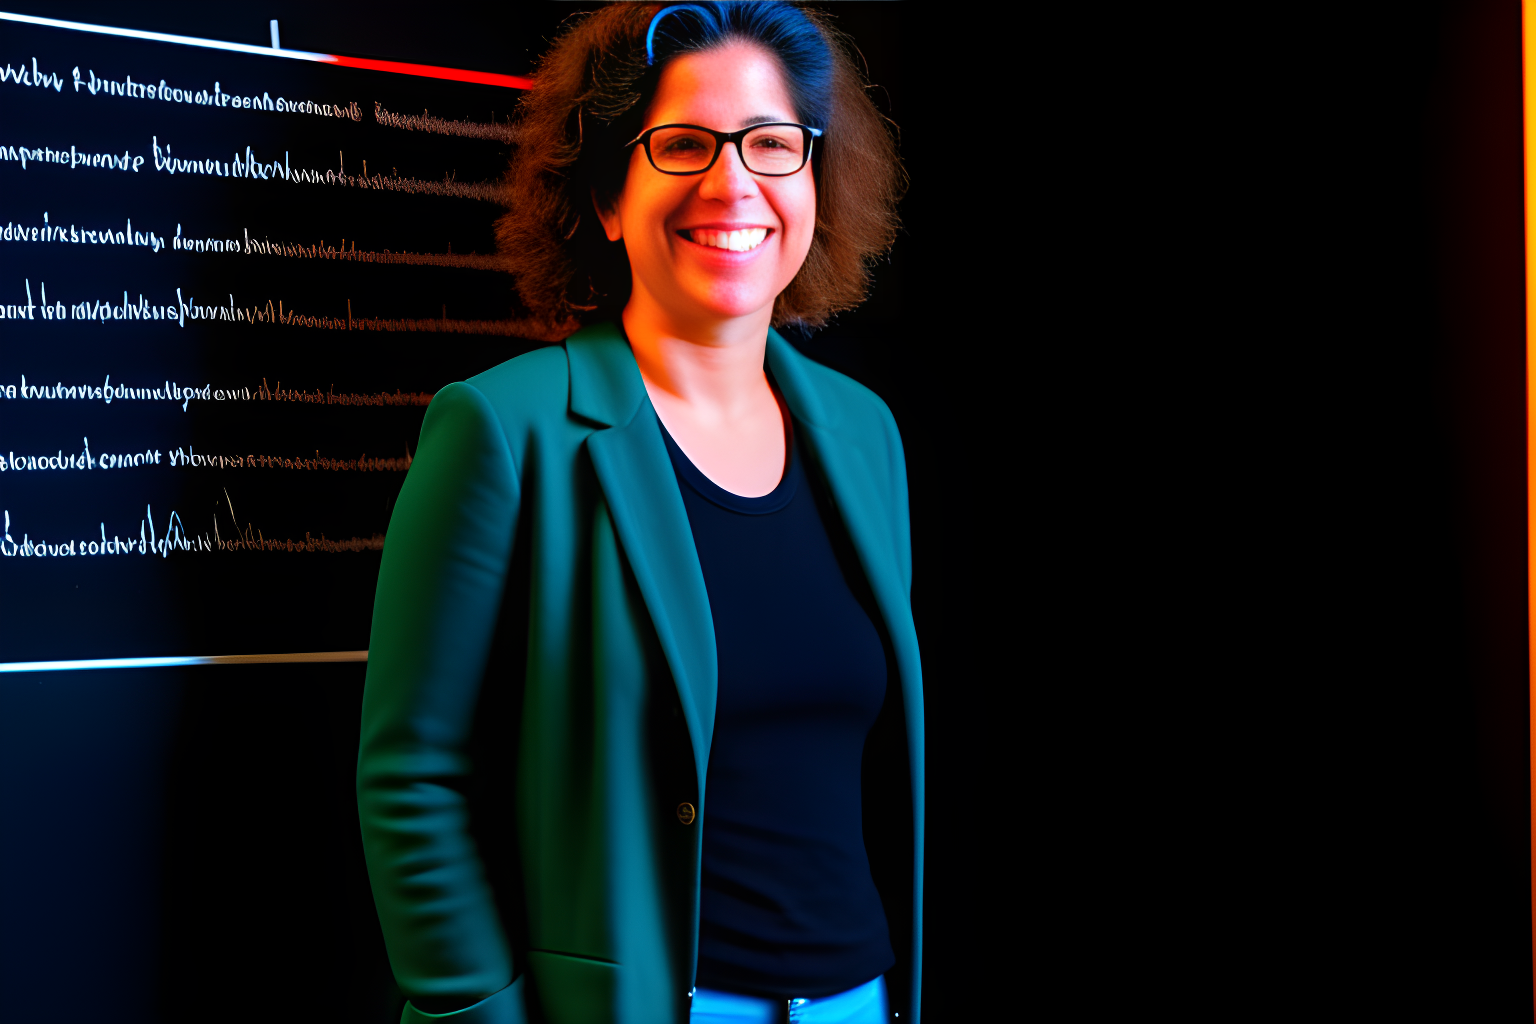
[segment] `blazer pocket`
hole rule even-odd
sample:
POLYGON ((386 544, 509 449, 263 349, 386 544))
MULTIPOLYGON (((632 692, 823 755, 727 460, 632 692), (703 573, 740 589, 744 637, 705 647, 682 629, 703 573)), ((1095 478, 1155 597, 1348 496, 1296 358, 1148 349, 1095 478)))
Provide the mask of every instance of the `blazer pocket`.
POLYGON ((435 1021, 445 1021, 454 1024, 526 1024, 527 1018, 524 1002, 524 978, 519 977, 516 981, 490 996, 468 1007, 446 1014, 433 1014, 422 1012, 407 1001, 401 1016, 401 1024, 428 1024, 435 1021))
POLYGON ((614 1019, 614 1002, 619 966, 611 962, 541 950, 532 950, 527 953, 528 973, 532 975, 537 999, 542 1006, 549 1024, 608 1024, 614 1019))

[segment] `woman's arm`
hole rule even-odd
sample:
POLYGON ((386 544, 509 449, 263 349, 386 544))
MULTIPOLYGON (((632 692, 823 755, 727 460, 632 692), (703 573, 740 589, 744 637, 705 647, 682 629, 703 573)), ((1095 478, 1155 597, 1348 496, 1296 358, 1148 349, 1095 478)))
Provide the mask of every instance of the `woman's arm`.
POLYGON ((437 395, 425 417, 418 452, 394 508, 384 548, 371 633, 357 776, 359 808, 367 865, 394 974, 407 997, 462 999, 464 1006, 505 987, 512 979, 511 955, 475 845, 469 835, 464 783, 470 769, 467 744, 505 581, 519 506, 519 484, 515 463, 499 421, 484 396, 469 384, 452 384, 437 395))

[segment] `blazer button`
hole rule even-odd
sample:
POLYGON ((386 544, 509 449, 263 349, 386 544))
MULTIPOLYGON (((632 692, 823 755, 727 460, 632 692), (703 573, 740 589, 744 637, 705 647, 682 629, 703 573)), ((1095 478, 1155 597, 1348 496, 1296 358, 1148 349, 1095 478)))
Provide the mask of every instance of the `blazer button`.
POLYGON ((692 824, 696 818, 696 810, 693 804, 686 802, 678 804, 676 811, 677 818, 682 824, 687 825, 692 824))

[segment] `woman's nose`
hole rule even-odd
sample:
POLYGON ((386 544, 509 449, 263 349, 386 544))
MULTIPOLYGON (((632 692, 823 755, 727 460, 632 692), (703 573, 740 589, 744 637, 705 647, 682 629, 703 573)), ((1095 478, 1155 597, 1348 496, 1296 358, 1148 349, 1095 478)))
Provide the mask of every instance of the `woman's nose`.
POLYGON ((715 199, 729 202, 744 197, 756 195, 758 190, 756 179, 745 167, 737 147, 727 143, 713 166, 704 174, 700 189, 700 198, 715 199))

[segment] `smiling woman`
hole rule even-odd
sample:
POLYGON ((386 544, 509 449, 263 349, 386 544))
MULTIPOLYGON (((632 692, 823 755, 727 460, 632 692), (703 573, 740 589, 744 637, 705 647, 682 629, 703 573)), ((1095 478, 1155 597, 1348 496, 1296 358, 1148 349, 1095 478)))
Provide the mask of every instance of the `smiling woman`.
POLYGON ((447 1013, 466 1023, 637 1021, 862 1024, 919 1020, 922 922, 923 722, 920 660, 909 600, 912 575, 904 455, 894 420, 877 396, 799 354, 772 327, 816 323, 863 300, 870 261, 891 244, 902 174, 890 134, 864 94, 846 45, 816 12, 777 2, 611 5, 573 24, 545 58, 526 102, 500 241, 528 310, 560 342, 443 389, 433 401, 385 543, 373 624, 358 773, 359 808, 373 889, 408 1023, 447 1013), (503 790, 493 785, 496 764, 515 765, 503 790))
MULTIPOLYGON (((633 4, 605 8, 575 25, 544 58, 535 88, 525 102, 521 144, 509 176, 511 211, 498 222, 499 248, 508 258, 524 301, 553 337, 564 337, 578 325, 613 318, 627 301, 631 274, 624 247, 612 246, 593 216, 592 194, 607 204, 623 189, 634 155, 622 146, 646 129, 646 114, 664 68, 646 62, 645 38, 657 5, 633 4)), ((808 9, 801 13, 826 43, 811 45, 782 29, 771 33, 773 60, 782 68, 794 117, 780 118, 765 110, 749 110, 750 121, 797 120, 829 134, 809 147, 818 199, 812 244, 798 275, 775 300, 773 324, 821 326, 832 313, 855 307, 866 297, 869 263, 889 249, 897 229, 896 205, 906 182, 890 130, 866 95, 853 59, 853 42, 835 31, 823 14, 808 9)), ((671 46, 691 51, 720 40, 691 32, 686 8, 661 21, 651 39, 653 51, 671 46)), ((725 131, 747 125, 703 125, 725 131)))

